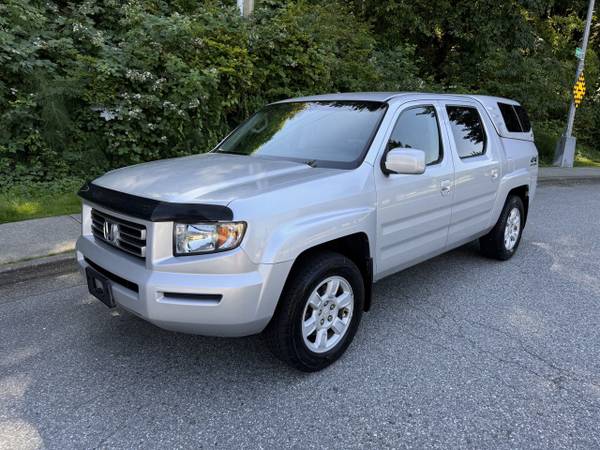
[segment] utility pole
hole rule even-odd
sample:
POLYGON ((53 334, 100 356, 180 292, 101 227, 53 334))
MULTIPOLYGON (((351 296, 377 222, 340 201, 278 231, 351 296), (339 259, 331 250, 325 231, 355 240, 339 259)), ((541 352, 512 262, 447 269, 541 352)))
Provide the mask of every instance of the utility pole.
MULTIPOLYGON (((573 95, 571 99, 566 129, 563 135, 557 145, 555 153, 554 165, 561 167, 573 167, 575 154, 576 140, 572 135, 574 121, 576 110, 576 106, 573 95)), ((590 32, 595 0, 590 0, 587 15, 581 51, 579 58, 574 84, 577 82, 584 69, 585 57, 589 39, 590 32)))
POLYGON ((245 17, 247 17, 251 15, 253 11, 254 7, 254 0, 237 0, 237 4, 241 14, 245 17))

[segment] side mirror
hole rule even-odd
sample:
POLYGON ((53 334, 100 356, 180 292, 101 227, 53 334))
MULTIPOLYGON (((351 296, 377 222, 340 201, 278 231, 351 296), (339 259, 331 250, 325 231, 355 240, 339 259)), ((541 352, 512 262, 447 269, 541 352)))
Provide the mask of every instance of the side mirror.
POLYGON ((386 169, 383 171, 387 174, 421 174, 425 172, 425 152, 421 150, 406 148, 396 148, 388 151, 385 157, 384 168, 386 169))

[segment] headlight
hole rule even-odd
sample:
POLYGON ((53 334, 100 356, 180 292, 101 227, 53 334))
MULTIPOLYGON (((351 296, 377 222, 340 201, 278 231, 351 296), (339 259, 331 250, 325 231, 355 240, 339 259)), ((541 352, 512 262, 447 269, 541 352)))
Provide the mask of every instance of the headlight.
POLYGON ((219 222, 209 223, 187 224, 181 224, 175 223, 174 228, 174 245, 175 255, 184 255, 212 253, 236 248, 241 243, 247 225, 243 222, 219 222))

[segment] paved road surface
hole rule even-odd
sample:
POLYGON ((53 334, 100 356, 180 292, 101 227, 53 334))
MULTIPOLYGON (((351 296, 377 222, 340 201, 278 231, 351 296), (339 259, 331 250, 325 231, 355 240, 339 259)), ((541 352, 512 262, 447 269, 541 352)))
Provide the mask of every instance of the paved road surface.
POLYGON ((165 332, 130 315, 111 316, 106 308, 87 294, 81 276, 74 274, 0 287, 0 448, 131 448, 135 447, 226 448, 367 448, 404 447, 519 448, 600 447, 600 185, 585 184, 574 186, 542 186, 517 256, 505 264, 481 258, 473 245, 462 248, 377 283, 373 310, 364 316, 362 326, 346 356, 332 367, 318 374, 301 374, 285 367, 266 353, 260 338, 230 339, 205 338, 165 332))

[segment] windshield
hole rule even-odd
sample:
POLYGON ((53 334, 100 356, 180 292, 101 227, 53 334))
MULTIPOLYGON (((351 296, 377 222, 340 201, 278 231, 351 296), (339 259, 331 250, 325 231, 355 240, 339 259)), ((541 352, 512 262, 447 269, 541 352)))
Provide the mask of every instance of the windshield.
POLYGON ((353 168, 358 166, 362 160, 385 112, 387 104, 378 102, 336 101, 323 102, 297 102, 273 104, 268 106, 251 117, 222 142, 215 152, 272 157, 308 163, 313 166, 344 168, 353 168))

